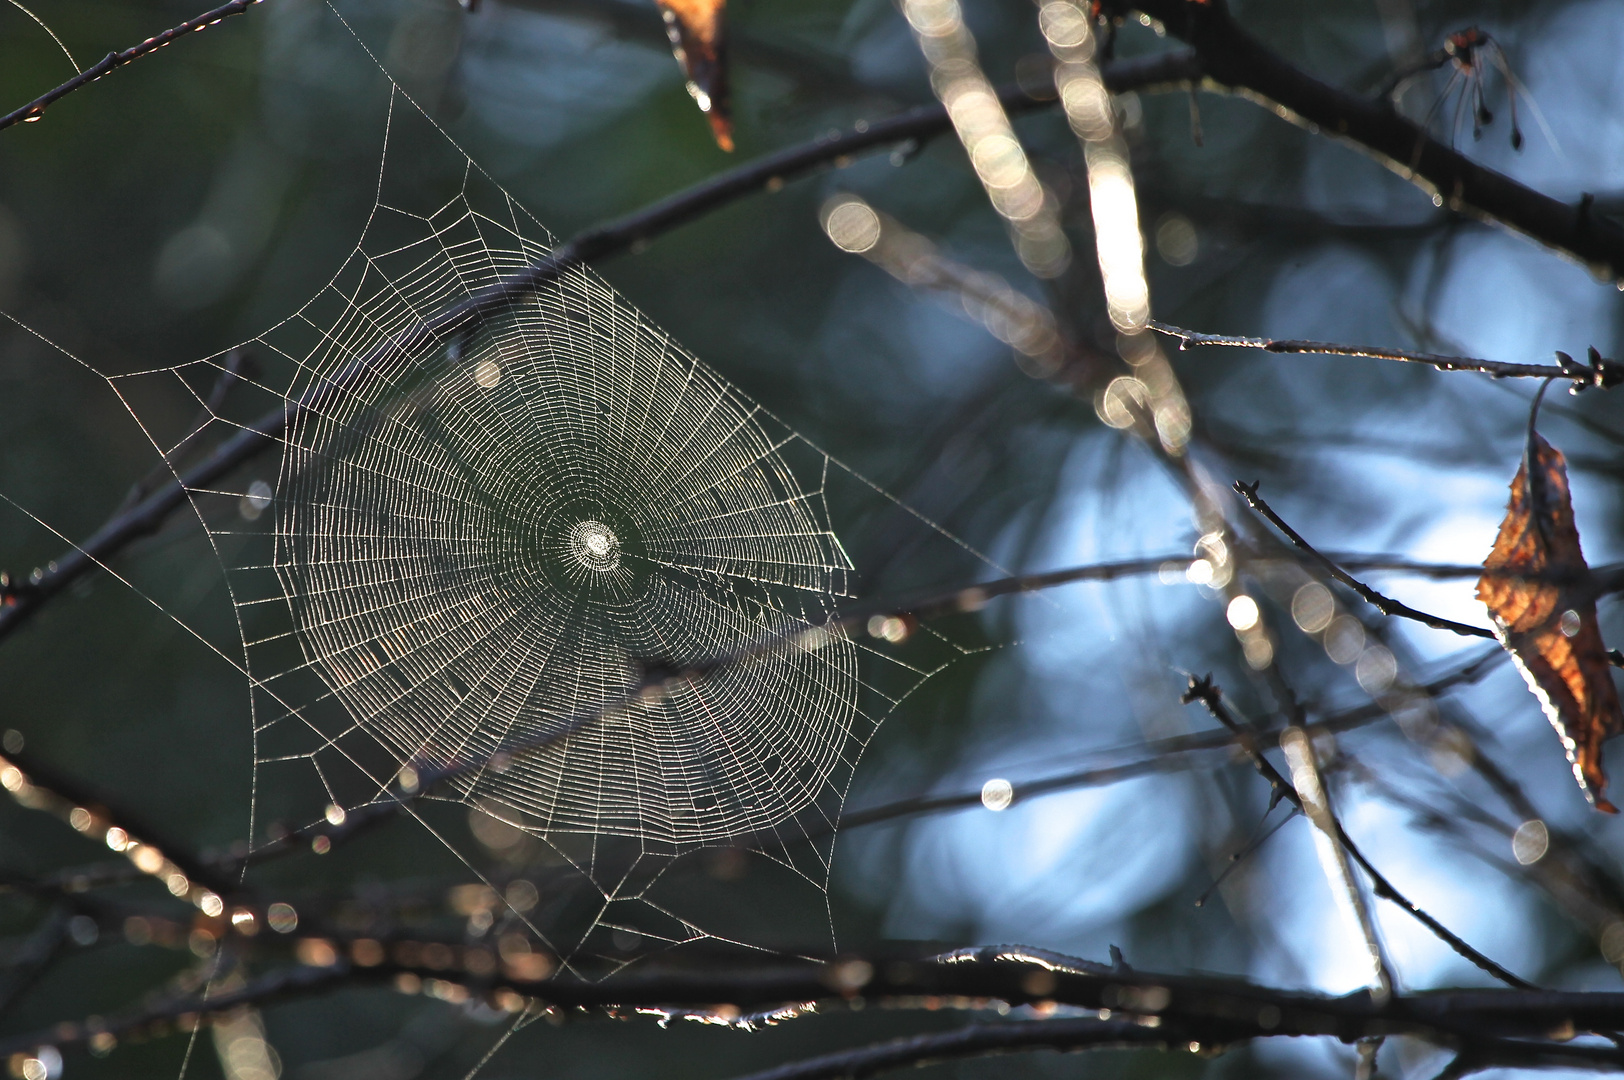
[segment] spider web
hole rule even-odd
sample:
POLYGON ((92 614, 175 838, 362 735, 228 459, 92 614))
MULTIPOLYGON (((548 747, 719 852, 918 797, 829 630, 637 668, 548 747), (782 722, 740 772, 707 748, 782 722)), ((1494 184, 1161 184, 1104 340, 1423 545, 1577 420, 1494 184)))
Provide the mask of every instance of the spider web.
POLYGON ((981 557, 803 438, 673 341, 589 269, 577 267, 462 319, 446 319, 547 258, 556 241, 390 82, 376 199, 359 242, 329 283, 293 315, 238 347, 200 362, 107 377, 177 476, 190 453, 270 409, 286 416, 274 475, 248 469, 187 494, 227 574, 256 737, 252 844, 371 805, 452 801, 544 842, 570 886, 525 925, 578 970, 626 962, 638 949, 727 935, 665 897, 661 880, 679 857, 706 847, 749 850, 824 893, 840 809, 862 750, 882 720, 928 677, 977 650, 928 627, 902 641, 845 632, 828 620, 855 593, 856 572, 832 521, 888 515, 905 523, 911 554, 945 543, 971 562, 981 557), (140 402, 176 396, 176 385, 204 411, 191 427, 142 420, 140 402), (210 402, 221 381, 232 384, 229 409, 210 402))

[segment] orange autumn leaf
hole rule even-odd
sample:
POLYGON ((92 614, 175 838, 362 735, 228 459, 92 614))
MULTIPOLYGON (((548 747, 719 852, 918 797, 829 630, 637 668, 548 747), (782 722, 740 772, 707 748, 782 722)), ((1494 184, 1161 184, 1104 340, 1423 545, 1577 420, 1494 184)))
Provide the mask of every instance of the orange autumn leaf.
POLYGON ((1564 455, 1531 430, 1523 463, 1512 483, 1509 506, 1476 593, 1488 608, 1499 637, 1561 738, 1582 791, 1599 810, 1618 812, 1602 795, 1608 780, 1602 766, 1602 743, 1609 737, 1624 732, 1624 718, 1597 619, 1595 602, 1573 515, 1564 455))
POLYGON ((725 0, 658 0, 675 56, 688 78, 687 88, 709 120, 716 142, 724 151, 732 151, 733 145, 726 57, 725 0))

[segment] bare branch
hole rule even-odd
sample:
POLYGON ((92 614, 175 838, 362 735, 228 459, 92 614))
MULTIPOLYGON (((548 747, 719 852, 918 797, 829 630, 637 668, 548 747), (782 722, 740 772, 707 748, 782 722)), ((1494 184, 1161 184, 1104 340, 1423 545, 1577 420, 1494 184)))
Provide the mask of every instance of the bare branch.
POLYGON ((1302 727, 1294 724, 1286 728, 1280 739, 1280 745, 1286 756, 1294 789, 1298 797, 1295 801, 1315 828, 1322 866, 1331 889, 1340 891, 1352 908, 1372 968, 1370 993, 1379 1000, 1385 1000, 1393 992, 1394 980, 1367 904, 1348 860, 1347 846, 1341 841, 1345 833, 1331 806, 1330 794, 1324 783, 1310 738, 1302 727))
MULTIPOLYGON (((404 786, 373 803, 347 810, 339 825, 322 821, 284 834, 251 852, 245 860, 254 863, 318 846, 322 851, 378 826, 437 787, 487 766, 493 756, 529 753, 554 745, 601 721, 635 701, 668 694, 683 685, 708 679, 734 664, 794 645, 808 633, 861 632, 875 618, 923 620, 977 611, 996 597, 1037 591, 1088 580, 1100 581, 1159 571, 1175 559, 1155 558, 1081 566, 1032 575, 1018 576, 926 594, 906 603, 880 601, 835 614, 817 627, 798 626, 751 641, 730 652, 677 669, 653 666, 619 698, 588 708, 538 736, 506 742, 491 753, 434 767, 419 762, 402 774, 404 786)), ((1074 787, 1117 782, 1167 767, 1158 758, 1046 779, 1021 787, 1022 796, 1074 787)), ((919 798, 841 818, 838 826, 869 824, 896 817, 954 809, 979 803, 979 793, 919 798)), ((1424 689, 1435 692, 1475 677, 1487 662, 1504 653, 1498 647, 1424 689)), ((1340 730, 1386 716, 1381 709, 1360 709, 1326 721, 1317 728, 1340 730)), ((1198 746, 1199 735, 1164 741, 1167 755, 1234 746, 1235 740, 1219 740, 1210 746, 1198 746)), ((1411 568, 1419 565, 1402 560, 1374 559, 1373 563, 1411 568)), ((1475 568, 1431 567, 1436 571, 1479 573, 1475 568)), ((825 830, 813 827, 810 836, 827 835, 825 830)), ((739 842, 746 845, 755 838, 745 836, 739 842)))
POLYGON ((1298 548, 1306 553, 1325 571, 1387 616, 1410 619, 1436 629, 1448 630, 1461 635, 1497 640, 1493 631, 1428 614, 1386 597, 1360 582, 1314 548, 1274 511, 1258 493, 1258 484, 1247 485, 1238 481, 1232 486, 1252 507, 1278 529, 1298 548))
MULTIPOLYGON (((1223 731, 1207 731, 1154 740, 1135 748, 1138 758, 1117 764, 1085 769, 1012 785, 1014 798, 1022 801, 1059 791, 1116 783, 1157 772, 1191 767, 1207 755, 1232 752, 1243 745, 1243 733, 1227 729, 1223 731)), ((980 789, 947 795, 913 797, 844 813, 837 826, 844 830, 912 816, 944 812, 982 805, 980 789)), ((1481 677, 1505 652, 1498 647, 1482 652, 1463 665, 1417 689, 1430 697, 1481 677)), ((1306 731, 1335 733, 1354 729, 1388 717, 1388 711, 1375 703, 1332 714, 1319 722, 1305 724, 1306 731)), ((1264 731, 1263 735, 1273 738, 1276 733, 1264 731)))
MULTIPOLYGON (((1370 877, 1374 894, 1396 904, 1461 955, 1483 970, 1511 986, 1523 989, 1533 989, 1535 985, 1522 979, 1475 949, 1398 891, 1385 876, 1380 873, 1354 843, 1340 824, 1335 822, 1336 835, 1349 855, 1370 877)), ((1276 769, 1263 753, 1255 731, 1238 721, 1223 702, 1221 689, 1209 678, 1192 677, 1184 701, 1189 702, 1200 701, 1216 719, 1235 735, 1252 760, 1258 772, 1270 783, 1274 798, 1284 798, 1303 811, 1303 803, 1293 784, 1276 769)))
POLYGON ((0 129, 41 119, 47 107, 67 95, 103 77, 118 67, 123 66, 166 46, 187 34, 205 29, 246 10, 262 0, 231 0, 225 4, 201 14, 125 50, 110 53, 98 63, 18 109, 0 117, 0 129))
POLYGON ((1190 1050, 1193 1041, 1191 1025, 1151 1026, 1132 1020, 1064 1019, 1060 1020, 974 1023, 953 1031, 902 1038, 870 1046, 823 1055, 740 1076, 735 1080, 837 1080, 848 1076, 854 1080, 904 1068, 975 1057, 1038 1050, 1066 1052, 1088 1049, 1145 1048, 1190 1050))
POLYGON ((1149 326, 1158 333, 1179 339, 1179 351, 1201 346, 1221 346, 1256 349, 1279 354, 1331 355, 1388 360, 1426 365, 1441 371, 1464 371, 1485 373, 1497 378, 1518 377, 1572 379, 1578 384, 1611 386, 1624 377, 1624 365, 1604 359, 1594 368, 1510 363, 1378 347, 1342 345, 1324 342, 1289 339, 1274 339, 1202 333, 1153 320, 1149 326))
POLYGON ((38 759, 19 747, 6 749, 0 760, 0 786, 23 807, 51 812, 91 839, 107 839, 112 850, 126 852, 143 873, 156 876, 180 871, 191 885, 227 896, 236 890, 236 883, 218 869, 190 855, 189 850, 129 809, 120 809, 116 814, 108 808, 117 801, 38 759))
POLYGON ((1569 205, 1533 190, 1475 162, 1428 136, 1422 128, 1395 112, 1389 100, 1363 98, 1316 80, 1261 43, 1235 21, 1223 0, 1134 0, 1130 4, 1117 1, 1111 8, 1135 8, 1162 22, 1168 32, 1194 46, 1210 81, 1261 98, 1310 131, 1346 140, 1368 151, 1388 167, 1434 196, 1439 204, 1506 226, 1576 258, 1598 273, 1616 281, 1624 277, 1624 225, 1595 213, 1590 198, 1569 205))

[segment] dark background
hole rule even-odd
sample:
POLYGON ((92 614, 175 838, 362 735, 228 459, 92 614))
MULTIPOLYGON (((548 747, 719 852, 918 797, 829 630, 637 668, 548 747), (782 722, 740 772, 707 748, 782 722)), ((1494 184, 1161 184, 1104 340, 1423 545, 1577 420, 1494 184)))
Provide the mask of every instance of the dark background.
MULTIPOLYGON (((42 122, 0 132, 0 309, 17 320, 0 331, 0 565, 24 575, 94 529, 159 459, 144 432, 190 408, 118 377, 216 354, 292 312, 348 257, 373 204, 384 84, 372 60, 317 0, 272 0, 55 104, 42 122)), ((806 437, 1004 564, 1022 570, 1191 551, 1198 533, 1168 472, 1138 444, 1098 422, 1091 401, 1021 374, 1008 349, 942 299, 914 292, 826 241, 816 211, 831 192, 854 190, 960 259, 1064 308, 1095 344, 1108 347, 1078 145, 1055 112, 1016 121, 1046 183, 1062 197, 1080 269, 1055 293, 1026 275, 952 138, 897 159, 882 153, 731 205, 595 268, 648 317, 806 437)), ((1267 786, 1242 763, 894 823, 842 832, 827 893, 790 890, 752 857, 692 856, 691 902, 771 946, 810 951, 1018 941, 1101 959, 1112 943, 1142 970, 1210 970, 1340 993, 1359 986, 1357 950, 1314 860, 1307 824, 1292 822, 1202 907, 1194 905, 1263 813, 1267 786)), ((1147 235, 1177 215, 1195 227, 1196 258, 1178 266, 1149 246, 1156 316, 1195 329, 1427 348, 1524 363, 1620 346, 1618 291, 1530 241, 1446 211, 1373 161, 1237 97, 1199 96, 1202 145, 1194 145, 1185 93, 1122 102, 1147 235)), ((372 0, 338 5, 381 64, 477 163, 561 237, 729 168, 683 88, 652 5, 616 0, 487 0, 471 15, 450 1, 372 0)), ((1287 519, 1328 548, 1470 564, 1488 552, 1518 460, 1531 386, 1363 360, 1171 353, 1195 414, 1201 459, 1219 481, 1259 479, 1287 519)), ((102 573, 0 646, 0 720, 38 754, 205 849, 244 838, 253 797, 246 685, 205 643, 234 640, 222 572, 194 518, 183 515, 117 560, 129 587, 102 573)), ((1177 704, 1185 672, 1213 670, 1241 708, 1259 708, 1220 602, 1173 574, 997 604, 953 633, 994 646, 932 677, 888 719, 858 765, 848 809, 916 793, 973 791, 991 776, 1028 780, 1100 759, 1100 751, 1211 726, 1206 714, 1177 704)), ((1445 101, 1433 133, 1553 197, 1624 198, 1624 8, 1606 3, 1247 2, 1233 5, 1243 24, 1319 79, 1371 93, 1405 52, 1472 24, 1493 33, 1522 82, 1523 151, 1511 150, 1503 79, 1486 82, 1496 117, 1478 142, 1445 101)), ((1518 825, 1473 773, 1379 724, 1341 740, 1352 761, 1337 788, 1348 829, 1402 889, 1473 944, 1541 985, 1617 990, 1619 977, 1596 941, 1624 912, 1575 919, 1493 828, 1461 823, 1463 806, 1518 825), (1431 822, 1395 795, 1440 811, 1431 822)), ((906 23, 884 0, 735 0, 731 20, 739 161, 931 99, 906 23)), ((882 1036, 961 1023, 957 1014, 808 1017, 756 1035, 652 1021, 537 1024, 518 1033, 477 1076, 720 1076, 882 1036)), ((459 1007, 377 989, 266 1008, 263 1019, 287 1077, 461 1077, 504 1029, 459 1007)), ((1589 838, 1612 869, 1624 835, 1583 803, 1550 728, 1508 664, 1442 707, 1527 788, 1550 828, 1589 838)), ((344 894, 414 898, 422 925, 448 925, 447 889, 472 879, 446 846, 405 820, 326 857, 286 860, 259 882, 320 906, 344 894)), ((118 1008, 199 961, 182 947, 136 946, 103 932, 0 1018, 5 1033, 118 1008)), ((1541 430, 1569 455, 1579 525, 1592 565, 1624 558, 1618 401, 1551 394, 1541 430)), ((1349 1075, 1350 1048, 1305 1042, 1237 1049, 1225 1056, 1039 1055, 934 1067, 930 1075, 1140 1074, 1349 1075)), ((36 0, 32 8, 84 65, 196 13, 186 4, 36 0)), ((61 51, 22 11, 0 7, 0 105, 10 109, 73 73, 61 51)), ((73 1076, 214 1076, 222 1069, 209 1039, 177 1036, 67 1060, 73 1076)), ((0 866, 36 873, 95 861, 98 851, 53 820, 0 802, 0 866)), ((883 522, 835 521, 872 594, 977 574, 960 559, 889 558, 883 522)), ((1487 978, 1387 906, 1377 912, 1396 970, 1408 988, 1483 984, 1487 978)), ((966 9, 990 77, 1005 82, 1043 43, 1027 3, 972 3, 966 9)), ((1284 667, 1322 713, 1369 698, 1273 607, 1284 667)), ((1384 629, 1403 670, 1420 679, 1482 644, 1407 625, 1384 629)), ((1395 596, 1448 617, 1486 624, 1469 583, 1382 579, 1395 596)), ((542 844, 496 849, 470 834, 467 811, 441 805, 430 814, 458 849, 485 864, 546 865, 542 844)), ((0 957, 41 918, 30 900, 0 893, 0 957)), ((1395 1074, 1431 1075, 1435 1051, 1395 1041, 1382 1058, 1395 1074)), ((1417 80, 1403 107, 1424 117, 1448 82, 1449 70, 1417 80)), ((1122 56, 1174 47, 1131 22, 1117 45, 1122 56)), ((1617 604, 1602 603, 1603 630, 1618 644, 1617 604)))

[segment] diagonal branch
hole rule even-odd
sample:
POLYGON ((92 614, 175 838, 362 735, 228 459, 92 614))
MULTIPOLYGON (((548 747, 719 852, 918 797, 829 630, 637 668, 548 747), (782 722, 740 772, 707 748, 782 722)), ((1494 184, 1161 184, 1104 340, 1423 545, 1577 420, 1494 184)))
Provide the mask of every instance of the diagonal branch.
MULTIPOLYGON (((1023 801, 1062 790, 1107 785, 1163 771, 1191 767, 1196 760, 1218 753, 1231 753, 1253 734, 1226 730, 1193 733, 1154 740, 1135 748, 1140 756, 1122 763, 1083 769, 1013 784, 1012 797, 1023 801)), ((953 794, 917 796, 843 813, 837 827, 842 830, 882 823, 901 818, 963 809, 983 805, 980 789, 953 794)), ((1417 689, 1432 697, 1462 683, 1476 682, 1505 652, 1497 647, 1480 653, 1464 664, 1417 689)), ((1311 733, 1348 731, 1388 717, 1389 713, 1379 704, 1371 703, 1327 716, 1304 727, 1311 733)), ((1261 733, 1272 738, 1275 732, 1261 733)))
MULTIPOLYGON (((1351 839, 1341 825, 1333 820, 1336 837, 1348 854, 1369 876, 1374 894, 1392 902, 1414 918, 1464 958, 1508 985, 1522 989, 1534 989, 1534 984, 1524 980, 1477 950, 1397 890, 1386 877, 1379 872, 1351 839)), ((1300 810, 1304 810, 1303 802, 1294 785, 1265 756, 1253 730, 1236 719, 1223 702, 1221 690, 1209 678, 1192 677, 1184 699, 1186 703, 1200 701, 1216 719, 1234 734, 1260 774, 1270 783, 1274 798, 1285 798, 1300 810)))
POLYGON ((1314 548, 1273 510, 1259 494, 1257 482, 1250 485, 1237 481, 1232 487, 1253 509, 1262 515, 1333 578, 1355 591, 1362 598, 1388 617, 1400 617, 1419 622, 1432 628, 1452 631, 1457 634, 1496 640, 1493 631, 1443 618, 1420 611, 1377 592, 1359 581, 1314 548))
POLYGON ((132 62, 168 45, 187 34, 205 29, 246 10, 262 0, 231 0, 225 4, 201 14, 127 49, 110 53, 96 64, 18 109, 0 117, 0 129, 41 119, 47 107, 67 95, 109 74, 116 68, 132 62))
MULTIPOLYGON (((994 597, 1034 591, 1082 581, 1106 581, 1130 575, 1157 572, 1171 560, 1154 558, 1080 566, 1041 574, 1020 576, 922 595, 906 605, 878 603, 835 615, 818 629, 860 632, 866 620, 875 617, 932 618, 977 609, 994 597)), ((436 788, 483 766, 490 758, 481 756, 434 769, 413 767, 398 792, 391 787, 378 801, 347 809, 343 820, 336 825, 324 820, 286 832, 225 865, 235 874, 246 863, 257 864, 315 847, 322 852, 385 824, 436 788)), ((1084 769, 1020 784, 1016 794, 1023 799, 1061 790, 1110 784, 1188 764, 1180 760, 1233 749, 1241 742, 1236 735, 1201 733, 1159 740, 1140 748, 1143 757, 1113 765, 1084 769)), ((682 670, 652 672, 622 698, 585 711, 538 738, 505 743, 493 753, 515 754, 542 748, 603 719, 617 707, 643 695, 667 693, 681 683, 709 678, 728 664, 787 644, 804 629, 745 644, 737 651, 682 670)), ((918 796, 844 814, 835 822, 808 825, 805 838, 814 839, 844 829, 980 805, 982 795, 979 791, 941 796, 918 796)), ((1507 654, 1496 645, 1419 689, 1431 696, 1476 679, 1507 654)), ((1336 713, 1308 727, 1315 731, 1346 731, 1389 715, 1377 704, 1336 713)), ((1431 566, 1407 561, 1354 556, 1369 565, 1437 572, 1450 576, 1478 575, 1476 567, 1431 566)), ((736 838, 733 847, 772 842, 771 837, 752 834, 736 838)))
POLYGON ((1389 101, 1364 98, 1319 81, 1271 50, 1237 23, 1222 0, 1116 0, 1107 7, 1134 8, 1163 23, 1167 31, 1193 46, 1210 81, 1262 100, 1308 130, 1346 140, 1367 151, 1392 170, 1434 196, 1437 203, 1507 227, 1580 260, 1596 273, 1614 280, 1624 279, 1624 225, 1594 212, 1589 197, 1568 205, 1480 165, 1428 136, 1422 128, 1396 112, 1389 101))

